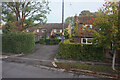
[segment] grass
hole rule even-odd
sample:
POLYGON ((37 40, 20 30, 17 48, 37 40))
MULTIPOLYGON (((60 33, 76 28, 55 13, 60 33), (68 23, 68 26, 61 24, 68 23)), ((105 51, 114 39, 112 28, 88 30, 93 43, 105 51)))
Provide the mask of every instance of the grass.
MULTIPOLYGON (((87 70, 95 72, 102 72, 112 74, 118 74, 118 71, 116 71, 112 70, 111 66, 99 65, 91 65, 83 63, 78 63, 64 62, 56 62, 56 64, 57 64, 59 68, 66 69, 67 70, 74 69, 87 70)), ((116 69, 118 68, 117 66, 116 69)))

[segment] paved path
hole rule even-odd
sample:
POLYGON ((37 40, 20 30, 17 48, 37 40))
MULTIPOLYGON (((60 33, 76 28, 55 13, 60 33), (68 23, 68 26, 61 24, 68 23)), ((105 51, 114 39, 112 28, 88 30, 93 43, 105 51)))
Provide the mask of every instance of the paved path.
POLYGON ((89 76, 80 74, 76 75, 71 73, 58 71, 54 71, 40 68, 35 67, 28 65, 17 63, 7 62, 3 62, 2 65, 3 68, 2 71, 3 69, 2 73, 2 77, 5 78, 96 78, 98 77, 89 76))

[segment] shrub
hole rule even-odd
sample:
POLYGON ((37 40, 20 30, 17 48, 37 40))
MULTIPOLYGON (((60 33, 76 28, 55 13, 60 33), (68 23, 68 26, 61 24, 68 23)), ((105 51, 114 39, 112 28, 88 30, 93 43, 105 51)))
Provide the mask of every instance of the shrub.
POLYGON ((49 45, 55 45, 60 43, 61 39, 50 39, 46 39, 46 43, 47 41, 48 40, 49 41, 49 45))
POLYGON ((45 44, 45 39, 40 39, 39 42, 41 44, 45 44))
POLYGON ((104 59, 103 54, 103 48, 94 46, 95 45, 87 44, 73 43, 72 43, 68 40, 64 41, 62 44, 60 41, 58 53, 57 56, 57 58, 69 59, 78 60, 103 60, 104 59))
POLYGON ((42 44, 51 45, 55 45, 60 43, 61 39, 45 39, 47 40, 43 39, 40 39, 39 43, 42 44))
POLYGON ((35 38, 34 34, 30 33, 10 33, 8 34, 3 34, 2 37, 2 48, 3 52, 14 53, 27 53, 31 52, 34 48, 35 44, 35 38))

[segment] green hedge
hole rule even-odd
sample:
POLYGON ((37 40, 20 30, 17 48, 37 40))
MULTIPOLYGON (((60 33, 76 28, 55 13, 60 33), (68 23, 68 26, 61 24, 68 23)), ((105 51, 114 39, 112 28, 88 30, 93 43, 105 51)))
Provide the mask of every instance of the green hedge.
POLYGON ((61 39, 46 39, 46 45, 55 45, 60 43, 61 39))
POLYGON ((56 45, 60 43, 61 39, 45 39, 47 40, 43 39, 40 39, 39 42, 41 44, 52 45, 56 45))
POLYGON ((45 44, 45 39, 40 39, 39 42, 41 44, 45 44))
POLYGON ((60 43, 59 46, 58 55, 57 53, 57 58, 67 59, 80 60, 103 60, 104 58, 103 52, 103 48, 100 48, 99 46, 99 48, 95 46, 90 44, 86 44, 74 43, 70 43, 69 40, 65 40, 67 41, 64 41, 64 43, 60 43))
POLYGON ((34 34, 30 33, 10 33, 8 34, 3 34, 2 39, 2 48, 3 52, 12 53, 27 53, 31 52, 34 48, 35 44, 35 38, 34 34))

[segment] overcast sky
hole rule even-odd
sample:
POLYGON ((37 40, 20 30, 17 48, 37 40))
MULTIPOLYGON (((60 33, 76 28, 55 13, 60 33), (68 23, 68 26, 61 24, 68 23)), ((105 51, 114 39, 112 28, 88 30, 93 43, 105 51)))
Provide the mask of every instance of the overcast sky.
MULTIPOLYGON (((81 11, 86 10, 90 10, 88 11, 94 12, 98 11, 99 8, 101 8, 104 2, 104 0, 65 0, 65 19, 70 16, 74 16, 75 14, 79 15, 81 11)), ((51 10, 52 10, 48 16, 47 14, 48 20, 47 24, 48 23, 61 23, 62 21, 62 0, 47 0, 51 3, 49 5, 51 10)))

